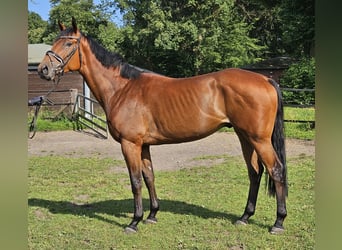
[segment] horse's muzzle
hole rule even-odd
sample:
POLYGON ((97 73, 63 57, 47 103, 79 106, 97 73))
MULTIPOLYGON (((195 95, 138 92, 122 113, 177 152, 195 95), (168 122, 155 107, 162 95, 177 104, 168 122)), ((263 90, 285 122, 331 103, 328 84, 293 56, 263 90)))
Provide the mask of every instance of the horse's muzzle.
POLYGON ((55 76, 59 76, 63 74, 63 69, 59 66, 61 65, 53 66, 55 65, 50 65, 47 63, 41 63, 38 67, 38 73, 42 79, 49 80, 53 80, 57 77, 55 76))
POLYGON ((39 64, 37 71, 39 75, 42 79, 48 80, 52 80, 52 77, 53 73, 49 66, 47 64, 43 63, 39 64))
POLYGON ((38 67, 38 73, 42 79, 51 80, 51 74, 49 74, 49 67, 45 64, 40 64, 38 67))

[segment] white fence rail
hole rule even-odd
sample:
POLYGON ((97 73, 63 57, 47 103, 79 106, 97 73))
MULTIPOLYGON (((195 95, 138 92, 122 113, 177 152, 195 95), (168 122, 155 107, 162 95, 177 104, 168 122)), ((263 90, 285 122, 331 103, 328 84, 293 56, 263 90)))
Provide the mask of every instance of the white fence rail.
POLYGON ((76 122, 77 126, 77 130, 82 130, 84 126, 85 127, 92 130, 93 131, 98 135, 103 138, 108 138, 108 129, 106 119, 105 119, 100 116, 95 114, 94 109, 94 103, 97 104, 99 103, 94 99, 85 96, 81 94, 78 94, 74 105, 73 114, 73 120, 76 122), (84 107, 84 103, 87 101, 90 105, 91 106, 86 109, 84 107))

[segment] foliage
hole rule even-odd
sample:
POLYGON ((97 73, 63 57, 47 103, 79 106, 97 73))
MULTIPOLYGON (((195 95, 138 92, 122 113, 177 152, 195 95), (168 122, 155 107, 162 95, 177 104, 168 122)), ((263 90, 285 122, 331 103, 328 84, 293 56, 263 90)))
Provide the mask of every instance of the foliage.
MULTIPOLYGON (((287 232, 280 236, 270 235, 268 231, 275 218, 275 199, 268 197, 261 185, 256 213, 247 226, 237 226, 233 224, 243 211, 247 197, 248 185, 248 175, 241 157, 213 156, 204 156, 199 160, 194 159, 192 168, 169 172, 159 171, 156 165, 156 186, 160 201, 159 222, 154 225, 140 224, 138 233, 134 235, 125 235, 123 229, 131 219, 133 206, 128 174, 123 162, 111 159, 94 157, 78 158, 70 153, 70 157, 29 157, 28 165, 28 249, 207 249, 315 249, 315 194, 314 190, 315 166, 314 157, 306 156, 288 159, 289 195, 287 200, 288 216, 284 223, 287 232), (201 167, 206 160, 219 159, 222 163, 209 167, 201 167)), ((142 198, 146 215, 148 212, 148 194, 144 187, 142 198)))
MULTIPOLYGON (((315 89, 315 58, 303 58, 298 62, 293 64, 286 70, 282 76, 280 85, 285 88, 304 89, 315 89)), ((304 105, 309 105, 315 103, 315 92, 293 91, 283 91, 283 95, 286 103, 304 105)))
POLYGON ((314 40, 314 0, 295 1, 289 0, 216 0, 202 1, 187 0, 183 1, 145 0, 117 0, 113 1, 103 0, 96 6, 92 0, 50 0, 51 9, 48 22, 41 22, 37 16, 29 13, 29 41, 33 43, 40 42, 51 44, 58 32, 57 21, 61 20, 68 26, 72 16, 76 17, 78 25, 82 31, 96 39, 109 50, 121 53, 133 64, 163 74, 174 76, 189 76, 229 67, 237 67, 255 62, 262 58, 268 58, 281 55, 285 55, 295 58, 313 56, 314 40), (120 14, 123 20, 119 27, 113 20, 120 14))
POLYGON ((266 0, 262 1, 258 0, 237 0, 236 3, 236 8, 239 13, 243 16, 247 23, 253 26, 250 33, 251 37, 259 39, 260 43, 267 47, 264 54, 264 58, 270 58, 285 54, 285 52, 280 43, 281 39, 281 35, 282 31, 280 30, 281 24, 281 19, 279 15, 280 9, 281 0, 266 0))
POLYGON ((281 26, 280 26, 282 33, 281 40, 282 38, 282 45, 287 54, 292 55, 297 58, 304 57, 313 56, 315 31, 315 0, 303 0, 299 1, 287 0, 286 1, 282 1, 280 14, 281 22, 281 26))
POLYGON ((48 23, 43 20, 42 19, 37 13, 28 11, 28 41, 30 44, 41 43, 43 42, 44 33, 46 29, 48 23))
POLYGON ((98 30, 97 39, 100 44, 110 51, 114 51, 118 53, 122 53, 122 50, 118 44, 120 44, 123 40, 124 39, 122 33, 114 23, 110 22, 107 22, 109 23, 99 25, 98 30))
POLYGON ((301 1, 285 0, 236 0, 236 6, 238 11, 245 19, 248 24, 252 25, 251 36, 260 40, 262 44, 268 46, 264 57, 268 58, 283 55, 299 58, 305 56, 313 56, 315 30, 314 28, 315 14, 314 10, 315 6, 315 0, 305 0, 301 1))
POLYGON ((50 11, 49 23, 45 33, 44 43, 51 44, 59 32, 58 25, 58 21, 62 21, 67 26, 71 26, 71 17, 73 16, 76 18, 78 27, 83 33, 93 37, 97 40, 102 43, 103 46, 109 49, 116 49, 115 40, 108 40, 116 37, 118 32, 115 24, 110 21, 108 15, 99 10, 94 4, 92 0, 80 0, 76 1, 72 0, 50 0, 52 7, 50 11))
POLYGON ((163 1, 157 0, 151 1, 139 0, 137 1, 122 1, 121 7, 125 12, 124 18, 127 24, 125 28, 125 40, 121 46, 125 51, 125 55, 135 64, 166 75, 175 76, 186 76, 195 75, 228 67, 237 67, 251 62, 257 59, 258 52, 263 48, 257 44, 257 39, 249 38, 248 33, 250 28, 237 14, 234 8, 233 1, 218 0, 202 1, 163 1))

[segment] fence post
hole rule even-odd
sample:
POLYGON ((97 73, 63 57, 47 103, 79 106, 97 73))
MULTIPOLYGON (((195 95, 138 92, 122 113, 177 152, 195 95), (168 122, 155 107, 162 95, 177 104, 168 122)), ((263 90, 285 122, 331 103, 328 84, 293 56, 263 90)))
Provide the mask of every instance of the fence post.
POLYGON ((78 89, 70 89, 70 104, 71 102, 70 109, 70 110, 72 114, 76 101, 77 101, 78 89))
MULTIPOLYGON (((84 100, 84 108, 87 112, 91 112, 91 106, 90 108, 91 103, 89 99, 86 99, 89 98, 90 98, 90 90, 85 80, 83 82, 83 87, 84 91, 83 95, 86 97, 84 100)), ((86 113, 85 117, 90 118, 90 115, 86 113)))

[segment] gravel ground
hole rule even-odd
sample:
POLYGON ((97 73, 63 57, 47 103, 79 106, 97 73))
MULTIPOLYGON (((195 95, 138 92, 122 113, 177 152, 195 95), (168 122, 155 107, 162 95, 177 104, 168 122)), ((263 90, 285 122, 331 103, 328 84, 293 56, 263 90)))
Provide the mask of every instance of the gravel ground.
MULTIPOLYGON (((205 166, 209 166, 217 163, 223 161, 223 157, 215 159, 199 159, 199 157, 208 156, 237 156, 242 154, 238 138, 234 133, 228 133, 219 132, 200 140, 186 143, 151 146, 151 156, 155 170, 175 170, 198 165, 205 166)), ((91 132, 63 131, 56 132, 38 132, 34 138, 28 140, 28 156, 44 156, 51 155, 69 157, 107 157, 119 160, 124 160, 121 151, 120 144, 115 141, 111 138, 103 139, 96 137, 91 132)), ((287 158, 291 157, 315 154, 315 142, 306 140, 287 139, 286 144, 287 158)))

